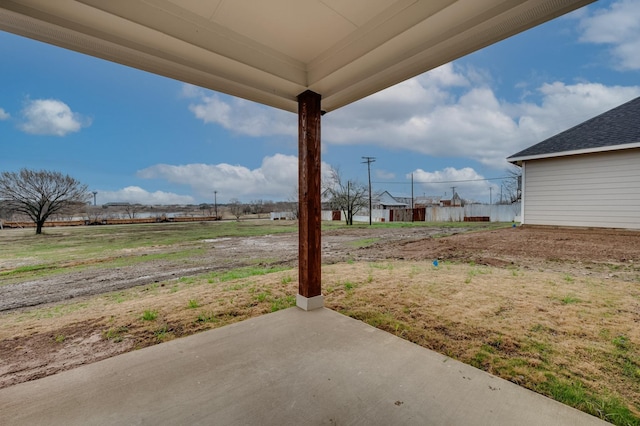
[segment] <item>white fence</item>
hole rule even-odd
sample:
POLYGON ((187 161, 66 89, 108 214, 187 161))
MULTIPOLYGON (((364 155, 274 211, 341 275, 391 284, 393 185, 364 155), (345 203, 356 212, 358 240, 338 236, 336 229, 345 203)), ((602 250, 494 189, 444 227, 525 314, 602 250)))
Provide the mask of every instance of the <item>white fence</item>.
MULTIPOLYGON (((271 212, 270 215, 270 219, 273 220, 294 220, 296 215, 292 212, 288 211, 284 212, 271 212)), ((323 213, 323 218, 321 219, 325 220, 324 217, 324 211, 323 213)))
POLYGON ((513 203, 515 204, 503 205, 472 204, 461 207, 430 207, 426 208, 425 216, 425 220, 436 222, 440 221, 447 222, 463 222, 465 217, 489 217, 490 222, 511 222, 515 221, 517 216, 519 217, 521 210, 521 203, 513 203))
MULTIPOLYGON (((489 218, 489 222, 511 222, 520 220, 521 204, 518 203, 507 205, 470 204, 463 207, 427 207, 425 210, 425 221, 430 222, 463 222, 466 218, 489 218)), ((389 222, 392 215, 390 210, 374 209, 372 212, 372 222, 389 222)), ((355 215, 353 219, 356 222, 369 222, 369 215, 355 215)), ((322 220, 331 221, 333 216, 332 211, 322 211, 322 220)), ((341 212, 341 219, 343 215, 341 212)))
MULTIPOLYGON (((374 209, 372 212, 372 222, 388 222, 390 215, 390 210, 374 209)), ((324 221, 332 221, 334 216, 332 211, 324 210, 321 213, 321 219, 324 221)), ((369 222, 369 215, 353 215, 353 222, 369 222)), ((344 220, 344 213, 340 211, 340 220, 344 220)))

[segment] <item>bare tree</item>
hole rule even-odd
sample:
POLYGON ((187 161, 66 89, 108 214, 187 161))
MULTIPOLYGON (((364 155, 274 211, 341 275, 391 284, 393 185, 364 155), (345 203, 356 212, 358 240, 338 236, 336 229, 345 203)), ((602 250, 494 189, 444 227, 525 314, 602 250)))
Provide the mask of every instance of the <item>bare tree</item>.
POLYGON ((506 170, 507 176, 502 183, 502 189, 504 192, 502 203, 507 204, 511 204, 517 202, 521 200, 521 195, 522 169, 518 166, 513 165, 508 169, 506 170))
POLYGON ((260 215, 264 212, 265 208, 265 204, 263 200, 261 199, 256 199, 258 200, 254 200, 250 201, 250 206, 252 215, 253 214, 257 214, 260 219, 260 215))
POLYGON ((1 172, 0 177, 0 198, 10 205, 12 210, 27 215, 36 225, 36 234, 41 234, 43 225, 50 216, 75 203, 88 203, 90 196, 87 186, 72 177, 57 172, 44 170, 38 171, 23 169, 18 172, 1 172))
POLYGON ((211 204, 203 203, 198 206, 198 207, 201 211, 202 209, 202 214, 203 216, 207 215, 209 216, 213 216, 213 212, 214 206, 211 204))
POLYGON ((368 205, 368 192, 366 186, 357 182, 348 181, 344 181, 338 169, 332 168, 328 179, 323 184, 323 195, 327 200, 332 210, 341 210, 345 216, 346 225, 352 225, 354 216, 368 205))
POLYGON ((139 204, 126 204, 124 207, 125 212, 128 218, 132 219, 136 218, 137 213, 139 213, 142 208, 143 207, 139 204))
POLYGON ((0 230, 3 229, 3 223, 4 221, 12 218, 13 214, 12 208, 11 208, 10 204, 4 201, 0 200, 0 230))
POLYGON ((62 221, 72 220, 82 214, 86 207, 90 205, 86 202, 70 201, 54 215, 50 216, 50 219, 62 221))
POLYGON ((299 189, 298 185, 295 185, 293 190, 287 200, 286 205, 286 209, 291 212, 294 219, 297 220, 299 219, 299 189))
POLYGON ((229 200, 228 206, 231 213, 235 216, 237 221, 239 221, 241 216, 242 216, 244 210, 244 206, 243 205, 237 198, 232 198, 234 199, 229 200))
POLYGON ((272 200, 263 200, 263 202, 261 208, 261 213, 269 213, 276 210, 276 203, 272 200))
POLYGON ((98 206, 87 205, 84 213, 84 217, 86 224, 93 225, 97 224, 101 224, 105 216, 105 209, 98 206))

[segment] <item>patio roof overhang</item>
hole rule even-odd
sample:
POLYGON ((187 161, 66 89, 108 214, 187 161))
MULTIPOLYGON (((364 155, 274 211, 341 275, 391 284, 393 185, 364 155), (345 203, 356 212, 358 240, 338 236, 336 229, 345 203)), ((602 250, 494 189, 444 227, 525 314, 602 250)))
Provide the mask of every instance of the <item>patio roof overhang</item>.
POLYGON ((328 112, 587 4, 592 0, 232 0, 0 0, 0 29, 217 91, 293 112, 297 112, 297 96, 308 89, 322 95, 321 109, 328 112))
POLYGON ((299 292, 296 303, 305 310, 322 307, 321 280, 320 118, 322 114, 336 109, 484 47, 590 3, 595 0, 0 0, 0 29, 30 38, 288 111, 299 112, 299 292))

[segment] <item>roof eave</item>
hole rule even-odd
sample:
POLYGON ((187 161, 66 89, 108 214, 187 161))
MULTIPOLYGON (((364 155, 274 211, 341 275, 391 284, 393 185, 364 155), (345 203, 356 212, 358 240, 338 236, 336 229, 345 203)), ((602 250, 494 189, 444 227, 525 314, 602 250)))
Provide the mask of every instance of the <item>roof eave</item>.
POLYGON ((608 152, 629 149, 640 148, 640 142, 634 142, 625 144, 605 146, 601 147, 559 152, 530 155, 516 156, 508 157, 507 159, 510 163, 520 165, 524 161, 544 159, 562 157, 578 155, 596 153, 608 152))
MULTIPOLYGON (((52 2, 48 0, 1 0, 0 5, 0 29, 171 78, 293 112, 297 111, 296 96, 308 89, 322 95, 322 109, 327 112, 334 110, 479 49, 590 3, 595 0, 499 0, 486 1, 490 7, 475 16, 465 12, 465 7, 475 3, 471 0, 443 2, 450 26, 441 32, 433 30, 432 10, 420 22, 406 18, 406 27, 375 44, 362 34, 347 45, 338 45, 328 56, 308 63, 291 57, 271 46, 207 22, 202 24, 184 21, 166 11, 148 7, 151 1, 134 1, 103 2, 99 0, 84 0, 52 2), (145 12, 155 13, 153 18, 145 12)), ((429 2, 407 2, 422 7, 429 2)))

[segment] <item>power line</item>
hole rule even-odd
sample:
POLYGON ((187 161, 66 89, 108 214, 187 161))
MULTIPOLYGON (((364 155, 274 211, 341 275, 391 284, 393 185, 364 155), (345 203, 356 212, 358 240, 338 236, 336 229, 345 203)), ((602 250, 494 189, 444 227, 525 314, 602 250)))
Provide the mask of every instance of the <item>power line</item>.
MULTIPOLYGON (((460 180, 438 181, 414 181, 414 183, 421 184, 443 184, 456 183, 473 182, 488 181, 497 180, 512 179, 512 176, 506 176, 504 177, 500 177, 477 179, 460 180)), ((371 183, 380 184, 410 184, 410 182, 400 181, 378 181, 371 183)))

